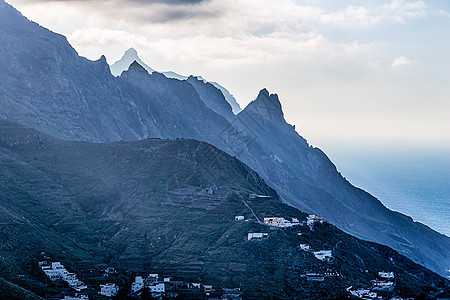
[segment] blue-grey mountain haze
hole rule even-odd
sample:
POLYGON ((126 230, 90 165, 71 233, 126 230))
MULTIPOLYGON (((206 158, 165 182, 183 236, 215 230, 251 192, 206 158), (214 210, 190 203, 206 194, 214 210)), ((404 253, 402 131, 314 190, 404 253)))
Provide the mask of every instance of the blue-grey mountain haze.
MULTIPOLYGON (((98 141, 110 141, 144 139, 151 136, 168 138, 185 137, 207 141, 239 158, 259 173, 278 191, 285 201, 307 212, 317 213, 354 235, 389 245, 442 274, 449 265, 449 238, 439 234, 403 215, 389 211, 367 193, 354 187, 340 176, 326 155, 319 149, 310 146, 302 136, 314 138, 332 136, 344 141, 343 137, 354 136, 356 140, 364 136, 374 139, 380 136, 393 140, 399 137, 422 139, 424 144, 433 145, 430 140, 444 140, 448 135, 446 89, 439 76, 420 87, 416 82, 431 74, 440 74, 435 69, 430 73, 407 69, 417 63, 406 55, 393 56, 388 66, 382 64, 374 78, 358 67, 360 44, 331 44, 320 35, 300 33, 298 37, 278 33, 259 39, 264 32, 259 24, 253 24, 255 36, 244 36, 237 44, 239 49, 250 46, 251 56, 230 46, 236 44, 235 37, 221 38, 223 49, 232 56, 230 60, 214 47, 207 24, 198 24, 197 31, 206 33, 191 39, 190 46, 178 39, 175 56, 181 58, 179 66, 184 68, 189 60, 194 64, 188 72, 176 70, 183 74, 193 72, 215 79, 207 69, 202 70, 203 50, 209 52, 208 65, 224 75, 231 69, 243 90, 266 85, 288 99, 283 109, 278 96, 263 90, 235 119, 219 90, 204 86, 202 82, 168 79, 160 74, 150 74, 136 63, 120 78, 111 76, 105 57, 92 61, 79 57, 64 38, 25 20, 10 8, 4 6, 0 50, 0 63, 4 72, 0 73, 2 93, 2 117, 22 122, 47 133, 67 139, 98 141), (297 132, 286 122, 284 110, 288 119, 297 112, 309 117, 297 119, 297 132), (298 62, 305 62, 305 57, 290 57, 282 49, 291 49, 306 55, 308 63, 299 68, 298 62), (228 115, 207 108, 211 102, 226 104, 228 115), (233 134, 236 130, 243 133, 245 141, 255 141, 248 146, 233 134), (271 52, 290 60, 288 66, 279 58, 270 57, 271 52), (253 71, 245 74, 249 60, 254 64, 253 71), (316 54, 326 56, 318 66, 316 54), (182 49, 191 49, 189 55, 183 56, 182 49), (350 55, 344 60, 340 53, 350 55), (425 106, 423 100, 432 101, 425 106), (277 75, 290 73, 288 77, 277 75)), ((394 1, 382 6, 375 16, 361 8, 356 11, 377 24, 385 21, 404 24, 408 20, 425 17, 428 7, 422 2, 394 1)), ((108 52, 108 39, 100 39, 96 32, 117 34, 116 30, 92 29, 72 34, 70 39, 76 41, 77 34, 89 38, 96 49, 108 52)), ((315 7, 295 6, 295 15, 306 17, 304 9, 321 14, 319 22, 348 22, 339 14, 328 14, 315 7)), ((272 1, 260 6, 270 10, 276 23, 283 19, 272 1)), ((174 40, 160 41, 170 55, 174 40)), ((99 4, 95 1, 79 1, 80 8, 96 11, 83 3, 99 4)), ((121 42, 133 46, 128 34, 123 34, 121 42)), ((192 23, 187 22, 177 33, 183 35, 192 23)), ((162 36, 170 33, 159 25, 154 25, 162 36)), ((88 18, 83 14, 76 14, 79 18, 103 21, 102 17, 88 18)), ((354 15, 356 7, 349 7, 343 15, 354 15)), ((287 0, 281 7, 288 8, 291 2, 287 0)), ((261 11, 251 11, 260 19, 261 11)), ((126 26, 122 21, 113 24, 126 26)), ((231 91, 240 90, 237 84, 231 91)), ((255 20, 249 15, 245 20, 255 20)), ((223 27, 225 33, 231 28, 223 27)), ((321 145, 311 140, 312 145, 321 145)))

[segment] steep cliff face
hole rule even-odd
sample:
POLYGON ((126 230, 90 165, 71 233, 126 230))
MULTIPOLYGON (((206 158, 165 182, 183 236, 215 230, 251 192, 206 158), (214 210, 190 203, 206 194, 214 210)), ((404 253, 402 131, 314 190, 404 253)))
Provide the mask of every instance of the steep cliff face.
POLYGON ((321 150, 310 146, 284 119, 281 104, 277 96, 262 89, 258 97, 236 116, 230 114, 228 103, 213 89, 200 81, 193 83, 168 78, 156 72, 150 74, 136 62, 119 77, 112 76, 104 58, 94 62, 80 57, 64 38, 27 20, 9 5, 2 3, 0 11, 0 117, 16 121, 62 139, 104 142, 138 140, 150 137, 169 138, 192 138, 210 143, 244 162, 261 175, 272 188, 276 189, 284 201, 307 212, 319 214, 346 231, 364 239, 379 242, 390 246, 418 262, 440 273, 450 268, 450 239, 403 215, 388 210, 376 199, 367 193, 354 187, 339 174, 333 164, 321 150))
POLYGON ((220 90, 210 83, 205 82, 197 77, 190 76, 187 80, 196 90, 202 100, 208 108, 230 121, 236 117, 233 113, 231 105, 229 104, 220 90))
POLYGON ((248 159, 244 159, 250 166, 264 177, 269 179, 271 184, 279 193, 286 202, 305 211, 317 213, 346 231, 358 237, 379 242, 398 249, 403 253, 419 262, 443 273, 445 266, 449 265, 450 238, 442 235, 402 214, 390 211, 380 201, 364 191, 351 185, 336 169, 334 165, 320 149, 309 146, 303 137, 298 135, 292 126, 285 122, 278 97, 262 90, 256 100, 252 102, 237 116, 242 127, 250 128, 254 134, 256 142, 251 145, 249 152, 261 159, 255 163, 248 159))

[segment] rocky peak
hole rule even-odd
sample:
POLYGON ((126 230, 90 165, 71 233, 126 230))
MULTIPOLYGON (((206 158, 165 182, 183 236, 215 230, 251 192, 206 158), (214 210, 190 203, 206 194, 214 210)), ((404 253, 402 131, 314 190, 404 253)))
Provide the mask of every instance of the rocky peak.
POLYGON ((275 120, 279 120, 284 121, 284 115, 282 109, 282 107, 277 94, 270 94, 268 90, 264 88, 259 93, 257 98, 253 101, 245 108, 243 112, 251 113, 249 114, 253 115, 257 115, 265 119, 275 120))
POLYGON ((145 73, 149 74, 145 68, 135 60, 136 61, 132 61, 134 62, 129 66, 128 71, 132 71, 145 73))

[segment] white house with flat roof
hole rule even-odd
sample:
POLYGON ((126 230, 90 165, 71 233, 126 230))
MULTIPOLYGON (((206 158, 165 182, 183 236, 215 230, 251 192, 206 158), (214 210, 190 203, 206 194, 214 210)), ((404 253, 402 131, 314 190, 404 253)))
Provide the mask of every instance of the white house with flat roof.
POLYGON ((282 217, 266 217, 268 218, 264 218, 264 223, 267 225, 271 226, 284 228, 285 227, 289 227, 293 226, 291 222, 282 217))
POLYGON ((269 233, 248 233, 248 240, 257 239, 262 239, 266 237, 268 237, 269 233))
POLYGON ((143 289, 144 287, 144 280, 142 276, 136 276, 131 288, 132 292, 133 293, 137 292, 143 289))
POLYGON ((161 282, 159 283, 155 283, 148 285, 150 292, 155 293, 164 293, 165 291, 165 284, 161 282))
POLYGON ((106 284, 102 284, 100 285, 100 289, 101 289, 99 293, 104 296, 108 297, 112 297, 116 296, 119 290, 119 287, 114 283, 108 283, 106 284))
POLYGON ((378 272, 379 277, 385 279, 393 279, 394 277, 394 272, 378 272))
POLYGON ((301 250, 305 251, 309 251, 311 248, 309 244, 300 244, 299 246, 301 250))
POLYGON ((318 259, 322 261, 330 260, 332 257, 332 251, 330 250, 319 250, 321 251, 317 251, 313 252, 314 256, 318 259))

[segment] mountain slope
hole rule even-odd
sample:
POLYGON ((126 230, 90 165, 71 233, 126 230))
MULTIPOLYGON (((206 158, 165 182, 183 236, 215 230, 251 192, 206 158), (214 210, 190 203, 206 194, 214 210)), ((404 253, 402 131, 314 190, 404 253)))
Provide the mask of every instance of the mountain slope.
POLYGON ((415 261, 441 273, 450 268, 450 239, 405 216, 388 210, 376 199, 365 192, 352 186, 337 172, 335 167, 322 151, 312 147, 296 132, 294 127, 285 122, 279 98, 263 90, 253 102, 233 119, 228 119, 207 107, 203 98, 215 96, 215 101, 224 101, 219 90, 209 89, 205 94, 202 88, 195 89, 189 82, 168 78, 156 72, 150 74, 137 63, 132 65, 128 71, 118 78, 112 76, 104 58, 94 62, 81 58, 62 36, 53 33, 27 20, 11 7, 0 0, 0 117, 16 121, 63 139, 105 142, 109 141, 145 139, 149 137, 172 138, 192 138, 210 143, 243 161, 262 176, 270 186, 278 191, 284 201, 307 212, 319 214, 346 231, 364 239, 379 242, 392 247, 415 261))
POLYGON ((216 88, 213 84, 205 82, 197 77, 190 76, 187 80, 196 90, 200 97, 207 107, 228 120, 231 121, 235 118, 231 105, 227 102, 224 96, 220 90, 216 88))
POLYGON ((12 245, 1 250, 2 258, 8 253, 10 260, 3 259, 0 276, 40 295, 43 291, 42 275, 33 275, 39 251, 45 251, 53 257, 57 257, 73 270, 78 271, 78 262, 113 265, 125 276, 131 272, 152 271, 193 280, 200 278, 203 282, 222 287, 240 287, 248 298, 275 297, 279 299, 330 299, 344 297, 347 286, 369 286, 379 271, 392 270, 398 278, 397 285, 400 295, 416 297, 422 294, 432 295, 449 286, 446 280, 400 255, 388 248, 359 240, 328 224, 317 224, 312 231, 305 226, 283 229, 269 228, 256 220, 271 216, 297 217, 302 221, 306 216, 301 211, 282 203, 277 194, 253 171, 241 162, 208 144, 192 140, 172 140, 151 139, 134 142, 98 143, 74 142, 59 140, 9 121, 0 121, 0 149, 2 174, 8 175, 0 178, 1 217, 9 214, 9 225, 2 227, 2 236, 20 243, 21 253, 12 245), (338 278, 328 278, 320 285, 306 280, 301 274, 328 268, 339 270, 342 276, 338 278), (333 249, 333 261, 323 262, 298 248, 299 243, 308 243, 315 249, 333 249), (269 232, 269 238, 259 241, 247 241, 248 232, 269 232), (268 198, 250 199, 250 194, 263 194, 268 198), (238 222, 233 219, 237 215, 243 215, 247 221, 238 222), (27 234, 17 232, 19 226, 26 230, 27 234), (31 276, 25 281, 17 274, 31 276))
POLYGON ((285 122, 278 97, 262 90, 255 101, 251 102, 238 116, 239 122, 243 127, 252 129, 258 141, 265 145, 263 152, 258 154, 259 149, 253 143, 250 147, 250 152, 257 153, 255 156, 268 158, 261 164, 248 164, 265 178, 269 178, 280 194, 288 203, 305 211, 314 212, 325 217, 345 230, 359 237, 372 240, 401 249, 403 253, 415 258, 418 262, 430 266, 437 270, 448 264, 450 244, 449 238, 436 232, 404 215, 390 211, 378 200, 364 191, 353 186, 339 174, 332 163, 321 150, 308 146, 307 142, 295 132, 294 128, 285 122))

